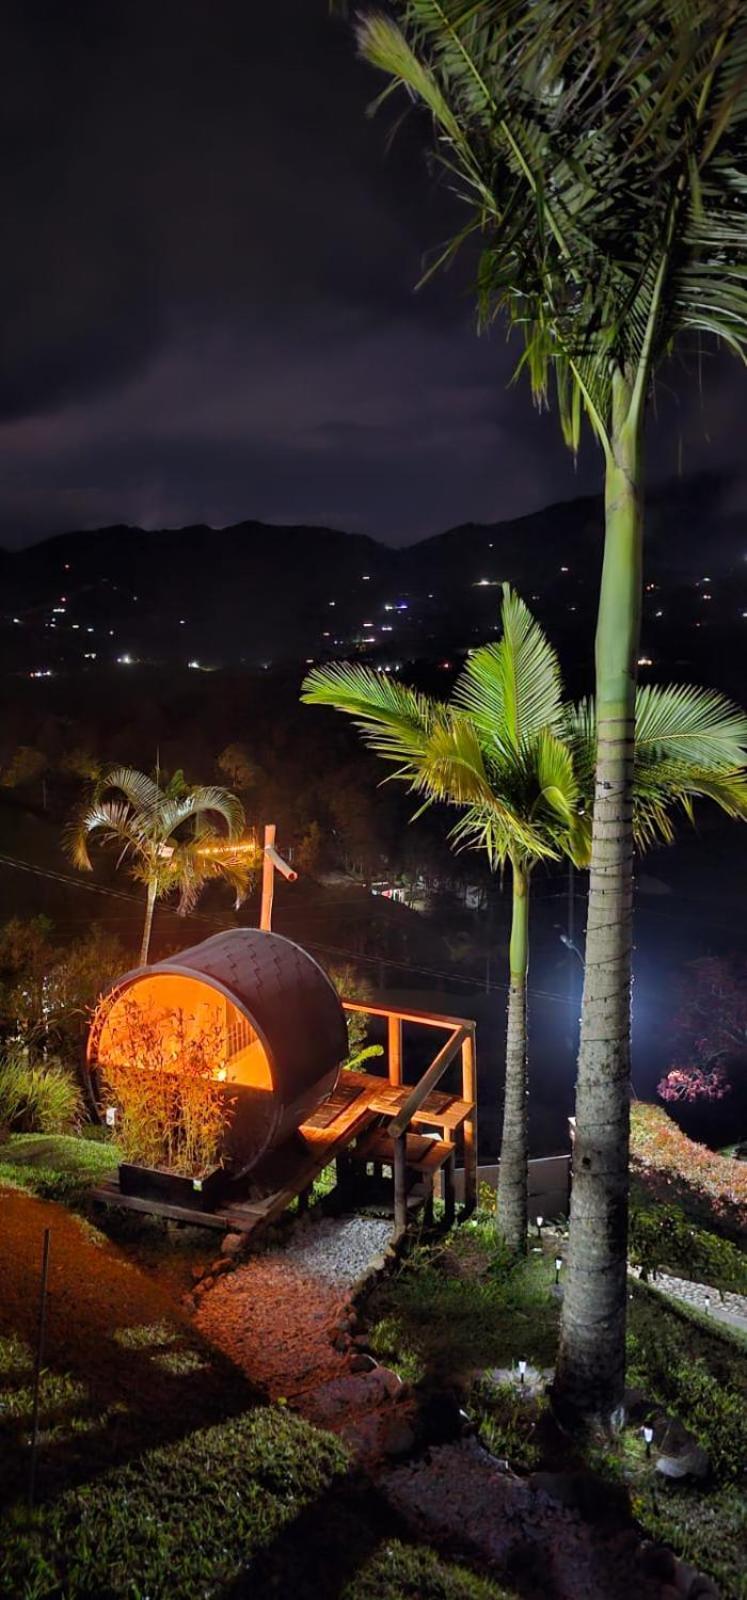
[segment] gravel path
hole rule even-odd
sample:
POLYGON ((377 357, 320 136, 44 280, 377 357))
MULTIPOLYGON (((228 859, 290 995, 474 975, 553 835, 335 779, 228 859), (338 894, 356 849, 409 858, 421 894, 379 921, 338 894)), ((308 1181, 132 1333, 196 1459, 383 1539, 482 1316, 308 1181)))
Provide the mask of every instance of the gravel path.
POLYGON ((284 1398, 301 1404, 302 1396, 348 1371, 347 1353, 334 1350, 329 1334, 346 1293, 391 1237, 391 1223, 363 1217, 328 1218, 296 1229, 287 1247, 256 1256, 219 1281, 201 1301, 195 1320, 200 1332, 229 1356, 255 1382, 265 1389, 272 1399, 284 1398))
POLYGON ((713 1319, 747 1331, 747 1296, 726 1291, 722 1294, 718 1289, 696 1282, 659 1272, 652 1281, 657 1289, 695 1308, 713 1319))

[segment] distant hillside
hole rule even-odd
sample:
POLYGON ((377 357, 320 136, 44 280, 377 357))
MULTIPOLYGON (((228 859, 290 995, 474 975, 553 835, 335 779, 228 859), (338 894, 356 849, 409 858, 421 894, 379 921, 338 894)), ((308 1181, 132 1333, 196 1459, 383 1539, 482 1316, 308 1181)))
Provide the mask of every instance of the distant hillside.
MULTIPOLYGON (((241 665, 254 669, 362 650, 392 662, 465 650, 494 629, 502 580, 513 582, 552 628, 559 645, 570 639, 588 655, 601 558, 602 507, 589 497, 565 502, 521 519, 489 525, 467 524, 399 550, 362 536, 322 527, 280 527, 249 521, 219 531, 203 526, 151 532, 125 527, 64 534, 18 552, 0 551, 0 659, 5 670, 71 670, 96 662, 96 671, 123 658, 204 666, 241 665)), ((722 484, 703 476, 676 484, 651 498, 647 520, 647 579, 653 586, 647 612, 666 628, 732 626, 747 606, 744 520, 722 509, 722 484), (713 586, 710 612, 695 591, 705 567, 713 586)), ((667 649, 673 661, 683 657, 680 645, 667 649)))

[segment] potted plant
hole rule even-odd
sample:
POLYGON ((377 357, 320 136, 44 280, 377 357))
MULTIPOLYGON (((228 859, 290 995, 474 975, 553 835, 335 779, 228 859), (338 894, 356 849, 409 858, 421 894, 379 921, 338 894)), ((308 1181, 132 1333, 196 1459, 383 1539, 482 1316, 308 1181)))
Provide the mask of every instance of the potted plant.
POLYGON ((120 1192, 197 1210, 209 1210, 219 1203, 230 1175, 222 1157, 223 1138, 233 1113, 234 1102, 226 1090, 225 1034, 217 1018, 205 1020, 178 1010, 147 1006, 133 999, 120 1007, 101 1069, 109 1103, 115 1108, 117 1140, 125 1156, 119 1168, 120 1192))

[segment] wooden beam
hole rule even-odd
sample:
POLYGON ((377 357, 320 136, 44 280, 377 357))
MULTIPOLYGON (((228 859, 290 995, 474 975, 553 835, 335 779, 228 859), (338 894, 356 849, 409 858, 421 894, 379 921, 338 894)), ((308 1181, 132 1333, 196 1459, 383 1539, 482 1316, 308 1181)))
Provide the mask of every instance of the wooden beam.
POLYGON ((405 1230, 407 1223, 406 1159, 406 1137, 404 1134, 394 1139, 394 1222, 396 1231, 405 1230))
POLYGON ((464 1026, 472 1027, 476 1024, 470 1019, 409 1008, 405 1011, 393 1005, 371 1004, 343 998, 341 1004, 345 1010, 383 1018, 394 1017, 404 1022, 410 1022, 450 1030, 464 1026))
POLYGON ((442 1182, 443 1188, 445 1222, 450 1227, 454 1224, 456 1212, 455 1179, 455 1159, 452 1153, 442 1170, 443 1174, 442 1182))
POLYGON ((472 1104, 473 1109, 462 1125, 464 1172, 464 1199, 465 1211, 467 1215, 475 1210, 477 1202, 477 1144, 475 1028, 473 1023, 466 1032, 466 1036, 462 1044, 462 1093, 464 1099, 472 1104))
POLYGON ((276 824, 267 824, 264 829, 264 843, 262 861, 262 887, 261 896, 260 929, 264 931, 271 931, 274 887, 274 865, 270 851, 274 850, 276 834, 276 824))
POLYGON ((388 1067, 390 1084, 398 1086, 402 1084, 402 1020, 398 1016, 390 1015, 388 1019, 388 1067))
POLYGON ((430 1067, 412 1090, 407 1099, 390 1125, 388 1130, 394 1138, 405 1132, 414 1115, 420 1108, 427 1095, 437 1084, 461 1047, 470 1037, 469 1029, 461 1024, 454 1031, 438 1053, 430 1067))

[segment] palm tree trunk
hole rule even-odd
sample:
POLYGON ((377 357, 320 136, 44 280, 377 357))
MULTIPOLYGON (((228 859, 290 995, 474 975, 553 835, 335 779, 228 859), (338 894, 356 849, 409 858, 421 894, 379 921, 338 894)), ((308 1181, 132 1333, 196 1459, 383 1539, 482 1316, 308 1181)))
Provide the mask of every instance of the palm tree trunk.
POLYGON ((146 965, 148 961, 150 940, 155 906, 157 895, 157 883, 155 879, 148 883, 147 891, 146 912, 140 954, 140 965, 146 965))
POLYGON ((562 1311, 556 1386, 557 1400, 577 1415, 612 1419, 623 1402, 625 1351, 630 1073, 630 1014, 633 879, 632 794, 635 716, 635 682, 640 629, 642 553, 642 434, 626 381, 618 374, 614 381, 612 455, 606 470, 604 557, 596 642, 597 753, 584 987, 577 1083, 569 1253, 562 1311))
POLYGON ((513 1255, 525 1255, 527 1244, 527 1163, 528 1155, 526 986, 528 961, 529 873, 512 862, 512 916, 510 946, 510 982, 508 1008, 504 1105, 497 1199, 497 1224, 499 1234, 513 1255))

